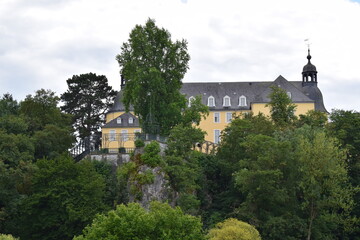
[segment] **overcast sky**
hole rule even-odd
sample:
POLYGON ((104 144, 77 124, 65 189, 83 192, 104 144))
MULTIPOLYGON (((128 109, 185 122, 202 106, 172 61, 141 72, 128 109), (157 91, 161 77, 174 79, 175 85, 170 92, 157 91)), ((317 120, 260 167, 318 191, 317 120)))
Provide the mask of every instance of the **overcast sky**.
POLYGON ((307 46, 303 39, 310 39, 311 47, 312 63, 317 67, 319 87, 323 93, 325 106, 329 111, 334 108, 360 111, 360 3, 356 1, 346 0, 150 0, 0 0, 0 95, 9 91, 18 101, 41 88, 54 90, 59 95, 67 89, 66 80, 72 76, 90 72, 106 76, 115 90, 120 88, 119 66, 114 57, 119 53, 122 43, 128 40, 130 32, 136 24, 144 24, 149 17, 155 19, 158 26, 167 29, 172 35, 173 40, 187 39, 191 58, 189 70, 185 76, 184 82, 231 81, 272 81, 280 75, 291 81, 300 81, 302 69, 307 62, 307 46))

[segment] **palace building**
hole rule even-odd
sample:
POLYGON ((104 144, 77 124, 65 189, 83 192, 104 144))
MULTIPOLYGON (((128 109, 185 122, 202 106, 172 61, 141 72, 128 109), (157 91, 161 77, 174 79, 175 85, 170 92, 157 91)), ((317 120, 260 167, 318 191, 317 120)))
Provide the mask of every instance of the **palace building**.
MULTIPOLYGON (((322 94, 317 85, 318 81, 316 68, 311 62, 310 50, 308 50, 308 62, 303 68, 301 81, 289 81, 282 76, 278 76, 274 81, 268 82, 199 82, 183 83, 181 91, 187 98, 190 105, 192 99, 200 95, 202 99, 202 103, 208 106, 210 111, 209 115, 206 119, 202 120, 199 127, 207 133, 205 140, 215 143, 219 142, 221 132, 231 120, 233 116, 242 113, 251 112, 255 114, 262 113, 269 116, 270 110, 266 105, 270 102, 269 96, 272 86, 277 86, 285 90, 296 106, 296 115, 305 114, 310 110, 315 110, 323 112, 327 112, 324 106, 322 94)), ((123 91, 119 91, 114 104, 106 115, 106 123, 102 129, 102 148, 108 148, 110 152, 117 152, 119 148, 130 148, 134 146, 133 140, 135 133, 140 132, 141 128, 137 117, 131 113, 126 113, 125 108, 121 101, 123 91)), ((121 87, 124 87, 125 82, 122 78, 121 87)))

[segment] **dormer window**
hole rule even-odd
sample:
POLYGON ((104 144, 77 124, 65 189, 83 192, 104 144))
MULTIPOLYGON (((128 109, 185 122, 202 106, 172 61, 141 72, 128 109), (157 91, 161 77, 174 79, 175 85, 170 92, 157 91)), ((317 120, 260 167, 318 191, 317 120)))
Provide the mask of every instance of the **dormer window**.
POLYGON ((242 96, 239 97, 239 106, 247 106, 246 97, 242 95, 242 96))
POLYGON ((192 102, 196 99, 192 96, 189 98, 188 107, 191 107, 192 102))
POLYGON ((133 124, 134 120, 132 117, 129 117, 128 122, 129 124, 133 124))
POLYGON ((211 97, 208 97, 208 107, 215 107, 215 100, 213 96, 209 96, 211 97))
POLYGON ((230 107, 231 105, 230 97, 229 96, 225 96, 223 99, 223 106, 226 107, 230 107))
POLYGON ((119 116, 116 121, 118 123, 116 124, 121 124, 122 122, 122 120, 119 116))

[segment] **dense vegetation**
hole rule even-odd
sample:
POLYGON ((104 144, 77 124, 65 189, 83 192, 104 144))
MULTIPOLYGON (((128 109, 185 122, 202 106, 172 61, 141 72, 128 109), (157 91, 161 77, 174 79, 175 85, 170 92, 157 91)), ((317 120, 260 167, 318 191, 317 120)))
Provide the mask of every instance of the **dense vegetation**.
MULTIPOLYGON (((137 145, 144 150, 141 154, 133 157, 135 166, 130 163, 119 167, 117 171, 107 163, 87 160, 76 163, 66 152, 74 141, 71 118, 57 107, 59 99, 50 90, 38 90, 34 96, 28 95, 25 100, 18 102, 6 93, 0 100, 0 231, 24 239, 72 239, 75 235, 88 240, 96 232, 113 227, 108 217, 115 213, 107 211, 130 211, 123 216, 131 216, 135 210, 145 219, 154 217, 136 205, 117 205, 142 200, 141 186, 152 183, 154 178, 153 171, 142 172, 138 169, 143 166, 163 172, 171 187, 173 194, 166 201, 183 209, 172 210, 168 206, 153 202, 161 212, 161 216, 178 221, 186 221, 181 219, 191 219, 188 214, 200 217, 193 220, 198 222, 192 225, 199 236, 192 239, 202 239, 206 235, 212 239, 219 239, 234 230, 233 234, 241 234, 245 237, 248 231, 257 233, 247 222, 257 229, 263 239, 357 239, 359 232, 358 224, 359 210, 359 165, 360 113, 354 111, 334 110, 329 117, 331 121, 326 123, 325 114, 312 111, 297 118, 291 110, 284 114, 276 114, 277 120, 261 115, 236 116, 224 131, 216 154, 208 155, 193 151, 194 144, 202 141, 205 133, 196 127, 198 116, 206 117, 207 110, 195 102, 183 112, 182 121, 170 131, 166 152, 161 155, 159 146, 154 142, 145 146, 138 140, 137 145), (131 181, 136 186, 130 192, 128 188, 131 181), (128 198, 133 193, 137 194, 137 198, 128 198)), ((168 226, 161 222, 144 225, 140 222, 132 225, 135 232, 137 224, 147 231, 156 228, 163 233, 168 226)), ((287 94, 277 89, 277 94, 287 94)), ((120 226, 117 234, 122 234, 120 226)), ((274 108, 279 105, 268 105, 274 108)))
POLYGON ((137 151, 131 156, 131 161, 116 167, 104 161, 92 161, 87 158, 77 163, 67 152, 75 142, 75 136, 85 137, 99 130, 98 126, 103 120, 101 105, 105 110, 114 94, 105 77, 89 73, 68 79, 69 90, 62 95, 64 114, 58 106, 60 98, 51 91, 42 89, 18 102, 9 94, 4 94, 0 101, 0 239, 128 239, 261 239, 281 240, 306 239, 360 239, 359 219, 360 215, 359 173, 360 169, 360 113, 355 111, 333 110, 328 119, 324 113, 312 111, 298 117, 294 115, 295 106, 284 91, 275 87, 270 95, 270 116, 248 114, 235 116, 223 132, 216 153, 207 155, 193 150, 195 146, 203 141, 205 133, 198 126, 201 119, 207 117, 208 111, 197 96, 186 108, 185 99, 178 91, 189 60, 185 41, 172 43, 166 30, 157 28, 153 20, 148 20, 145 27, 136 26, 117 59, 123 68, 122 72, 128 80, 124 100, 128 108, 132 104, 135 108, 135 113, 143 120, 151 113, 155 115, 162 132, 168 137, 166 150, 162 150, 157 142, 146 143, 136 140, 137 151), (160 175, 166 183, 167 197, 145 206, 138 204, 145 198, 144 187, 152 184, 160 175), (101 86, 94 95, 90 90, 96 85, 101 86), (144 46, 146 51, 139 52, 139 46, 144 46), (159 109, 151 105, 155 100, 159 109), (154 53, 154 49, 166 50, 154 53))

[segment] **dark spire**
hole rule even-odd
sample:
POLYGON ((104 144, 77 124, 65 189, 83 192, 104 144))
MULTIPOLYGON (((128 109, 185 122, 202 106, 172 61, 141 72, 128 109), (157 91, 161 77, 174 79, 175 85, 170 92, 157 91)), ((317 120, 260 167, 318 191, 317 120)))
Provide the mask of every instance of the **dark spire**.
POLYGON ((312 85, 317 84, 317 71, 315 66, 310 61, 312 57, 311 57, 310 53, 310 49, 308 46, 308 57, 307 55, 308 63, 303 67, 302 78, 303 86, 306 85, 312 85))

